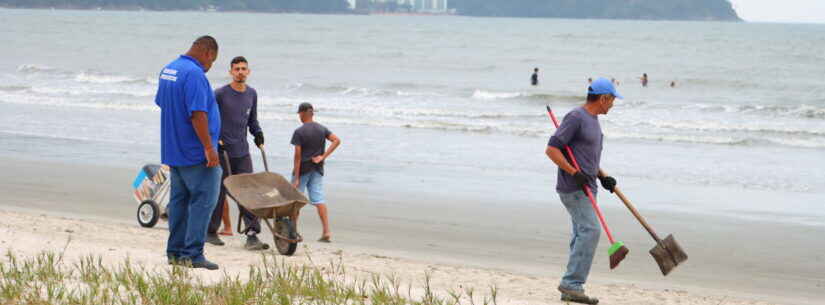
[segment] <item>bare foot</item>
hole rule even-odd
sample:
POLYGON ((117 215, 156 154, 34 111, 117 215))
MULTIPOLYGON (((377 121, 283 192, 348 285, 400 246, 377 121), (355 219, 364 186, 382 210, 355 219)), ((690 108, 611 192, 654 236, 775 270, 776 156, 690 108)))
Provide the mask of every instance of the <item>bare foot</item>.
POLYGON ((231 229, 227 230, 223 230, 217 233, 220 235, 229 236, 233 236, 233 233, 231 229))
POLYGON ((324 236, 323 236, 317 240, 320 242, 329 243, 331 242, 331 237, 328 235, 324 236))

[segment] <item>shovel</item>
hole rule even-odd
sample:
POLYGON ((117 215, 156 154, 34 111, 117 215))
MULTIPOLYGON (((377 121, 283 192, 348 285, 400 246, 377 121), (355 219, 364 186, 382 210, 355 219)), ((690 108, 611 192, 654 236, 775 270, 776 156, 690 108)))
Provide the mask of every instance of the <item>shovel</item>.
POLYGON ((677 266, 681 263, 687 260, 688 256, 680 245, 676 241, 671 233, 662 241, 654 230, 639 213, 633 205, 616 186, 613 191, 627 207, 635 217, 648 232, 657 243, 649 252, 657 262, 664 276, 666 276, 677 266))

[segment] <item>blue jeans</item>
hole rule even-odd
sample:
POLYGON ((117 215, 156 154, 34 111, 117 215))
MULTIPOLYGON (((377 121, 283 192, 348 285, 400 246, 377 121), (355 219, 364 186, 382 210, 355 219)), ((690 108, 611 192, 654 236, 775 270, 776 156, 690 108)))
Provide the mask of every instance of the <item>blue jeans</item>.
POLYGON ((189 259, 193 262, 201 262, 205 260, 203 253, 205 238, 210 217, 216 205, 217 199, 219 193, 222 171, 221 167, 208 167, 204 164, 179 167, 170 167, 171 189, 168 208, 169 236, 167 247, 167 256, 182 259, 189 259))
POLYGON ((599 241, 601 228, 598 219, 586 194, 582 190, 570 193, 559 193, 560 198, 571 217, 572 225, 572 236, 570 244, 570 253, 566 272, 561 281, 560 286, 565 289, 577 291, 582 291, 590 271, 597 246, 599 241))

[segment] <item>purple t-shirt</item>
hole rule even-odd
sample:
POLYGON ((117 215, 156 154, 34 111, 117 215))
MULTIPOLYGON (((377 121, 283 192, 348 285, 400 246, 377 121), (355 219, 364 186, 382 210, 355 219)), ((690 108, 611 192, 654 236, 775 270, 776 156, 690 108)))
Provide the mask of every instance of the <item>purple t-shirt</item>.
POLYGON ((220 138, 223 143, 223 147, 228 153, 230 158, 239 158, 249 155, 249 148, 247 138, 247 129, 250 134, 254 134, 261 131, 261 127, 257 118, 257 91, 248 85, 244 92, 235 91, 230 85, 226 85, 214 91, 215 97, 220 110, 221 120, 222 124, 220 138))
MULTIPOLYGON (((600 159, 602 150, 603 138, 603 134, 597 116, 590 114, 582 106, 574 109, 565 115, 560 126, 548 142, 548 146, 552 146, 562 150, 569 163, 573 164, 567 153, 565 145, 570 146, 582 171, 590 178, 588 183, 594 195, 597 191, 596 176, 600 167, 600 159)), ((558 173, 556 190, 561 193, 568 193, 581 190, 575 182, 573 176, 564 171, 559 168, 558 173)))

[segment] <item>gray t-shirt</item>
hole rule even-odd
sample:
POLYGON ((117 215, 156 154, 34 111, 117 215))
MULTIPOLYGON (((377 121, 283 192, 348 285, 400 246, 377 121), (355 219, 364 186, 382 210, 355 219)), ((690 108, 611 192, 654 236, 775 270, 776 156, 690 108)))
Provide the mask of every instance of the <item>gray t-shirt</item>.
MULTIPOLYGON (((590 178, 589 185, 594 195, 597 191, 596 176, 600 167, 600 159, 602 150, 603 138, 603 134, 597 116, 591 114, 582 107, 578 107, 569 112, 564 118, 560 126, 548 142, 548 146, 552 146, 561 150, 572 166, 572 161, 568 155, 565 145, 570 146, 582 171, 590 178)), ((559 168, 558 173, 556 190, 561 193, 568 193, 581 190, 577 185, 573 177, 559 168)))
POLYGON ((297 146, 301 146, 302 153, 301 158, 300 176, 313 171, 318 171, 322 176, 324 173, 324 162, 317 164, 311 161, 313 157, 323 155, 326 149, 326 138, 333 133, 324 126, 315 122, 307 122, 295 130, 291 140, 291 144, 297 146))
POLYGON ((233 89, 229 84, 214 91, 220 111, 221 117, 221 130, 220 139, 223 143, 223 149, 226 150, 231 158, 238 158, 247 156, 249 152, 247 137, 247 128, 250 134, 254 134, 261 131, 257 116, 257 94, 256 90, 248 86, 244 92, 239 92, 233 89))

